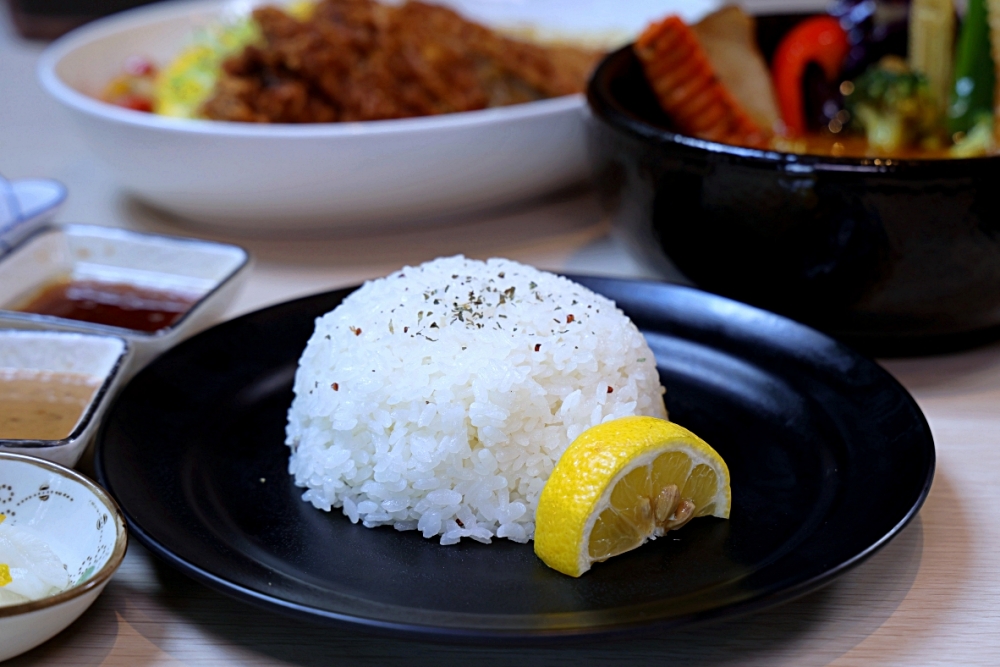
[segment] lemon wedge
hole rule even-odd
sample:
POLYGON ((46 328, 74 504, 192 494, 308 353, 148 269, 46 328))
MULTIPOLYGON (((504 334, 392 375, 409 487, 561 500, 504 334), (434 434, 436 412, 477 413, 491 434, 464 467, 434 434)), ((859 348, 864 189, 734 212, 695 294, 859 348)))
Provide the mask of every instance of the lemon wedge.
POLYGON ((728 519, 731 502, 729 471, 723 459, 704 441, 683 427, 665 420, 649 417, 625 417, 590 428, 573 441, 557 463, 540 496, 537 508, 534 541, 535 553, 550 567, 571 576, 580 577, 593 564, 639 547, 648 540, 680 527, 692 518, 710 515, 728 519))

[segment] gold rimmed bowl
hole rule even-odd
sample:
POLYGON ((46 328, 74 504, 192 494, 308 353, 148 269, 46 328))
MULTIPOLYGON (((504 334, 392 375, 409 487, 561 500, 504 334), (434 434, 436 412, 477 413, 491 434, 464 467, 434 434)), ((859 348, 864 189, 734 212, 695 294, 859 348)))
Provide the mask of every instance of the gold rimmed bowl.
POLYGON ((11 658, 39 645, 62 631, 86 611, 101 593, 123 560, 127 545, 127 532, 124 520, 116 503, 102 488, 81 474, 57 464, 20 454, 0 452, 0 510, 6 526, 28 529, 54 552, 66 569, 70 585, 60 592, 30 601, 0 606, 0 661, 11 658))

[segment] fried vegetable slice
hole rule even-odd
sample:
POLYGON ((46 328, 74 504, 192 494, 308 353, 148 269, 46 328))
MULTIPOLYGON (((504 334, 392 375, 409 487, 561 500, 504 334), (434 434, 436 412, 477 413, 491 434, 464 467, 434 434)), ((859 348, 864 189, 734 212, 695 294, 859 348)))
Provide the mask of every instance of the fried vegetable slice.
POLYGON ((766 146, 769 132, 756 123, 720 81, 695 33, 678 16, 671 16, 649 26, 635 43, 634 50, 643 67, 645 75, 661 106, 681 133, 712 141, 745 146, 766 146))
POLYGON ((728 5, 704 18, 691 27, 720 81, 758 126, 767 129, 773 129, 780 117, 771 75, 757 44, 754 18, 735 5, 728 5))

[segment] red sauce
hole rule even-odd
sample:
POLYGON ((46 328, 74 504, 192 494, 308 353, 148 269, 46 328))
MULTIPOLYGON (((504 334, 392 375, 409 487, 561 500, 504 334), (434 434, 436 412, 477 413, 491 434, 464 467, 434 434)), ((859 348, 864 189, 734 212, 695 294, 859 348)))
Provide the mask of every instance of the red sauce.
POLYGON ((88 280, 58 282, 48 286, 16 310, 120 327, 139 331, 152 332, 171 326, 193 306, 199 297, 189 294, 146 288, 124 283, 116 283, 88 280))

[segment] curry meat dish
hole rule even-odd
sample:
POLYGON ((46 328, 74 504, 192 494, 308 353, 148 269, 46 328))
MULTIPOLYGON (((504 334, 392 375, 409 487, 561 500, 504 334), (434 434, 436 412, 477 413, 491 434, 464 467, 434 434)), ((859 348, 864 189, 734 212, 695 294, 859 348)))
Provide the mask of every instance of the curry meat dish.
POLYGON ((213 94, 201 110, 210 119, 248 122, 295 123, 362 121, 432 115, 509 105, 580 92, 601 53, 573 46, 542 46, 509 38, 467 20, 448 8, 411 1, 394 7, 369 0, 321 0, 305 21, 271 5, 256 10, 253 15, 265 38, 227 59, 213 94))

